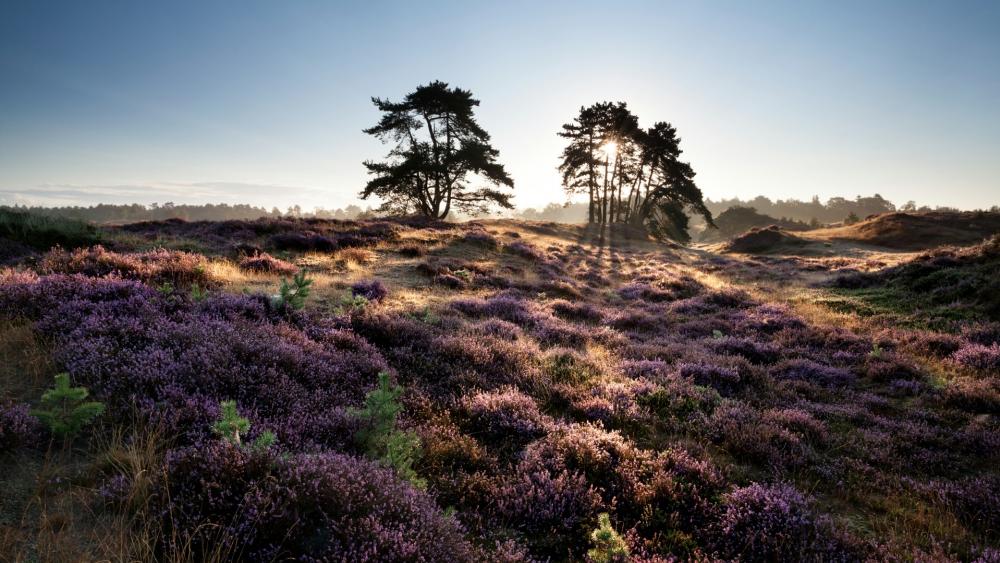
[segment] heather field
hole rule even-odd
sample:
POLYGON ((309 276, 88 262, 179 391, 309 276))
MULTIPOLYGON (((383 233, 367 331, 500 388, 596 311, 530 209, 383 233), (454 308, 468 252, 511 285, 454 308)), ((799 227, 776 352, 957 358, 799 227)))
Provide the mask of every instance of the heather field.
POLYGON ((0 555, 12 561, 851 561, 1000 561, 1000 240, 905 250, 829 237, 795 238, 764 254, 743 254, 738 247, 658 243, 627 228, 523 222, 274 220, 140 223, 68 235, 54 248, 10 239, 1 246, 0 293, 0 555), (51 400, 58 373, 90 396, 51 400), (64 415, 85 400, 103 406, 64 415))

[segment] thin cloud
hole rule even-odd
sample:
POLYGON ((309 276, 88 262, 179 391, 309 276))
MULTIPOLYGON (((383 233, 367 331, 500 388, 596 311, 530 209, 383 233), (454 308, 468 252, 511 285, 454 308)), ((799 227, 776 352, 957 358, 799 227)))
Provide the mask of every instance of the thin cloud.
POLYGON ((323 188, 239 182, 155 182, 140 184, 94 185, 52 184, 38 185, 26 189, 0 188, 0 205, 27 205, 60 206, 74 205, 87 206, 101 203, 112 204, 145 204, 169 202, 192 204, 219 203, 246 203, 261 206, 284 206, 298 204, 331 206, 330 197, 335 191, 323 188))

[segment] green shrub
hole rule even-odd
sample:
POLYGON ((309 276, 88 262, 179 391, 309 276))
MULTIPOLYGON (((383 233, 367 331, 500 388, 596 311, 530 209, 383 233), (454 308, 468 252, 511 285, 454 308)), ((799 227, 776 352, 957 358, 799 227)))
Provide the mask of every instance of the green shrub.
POLYGON ((617 563, 629 561, 629 553, 627 545, 623 538, 612 527, 608 513, 601 513, 598 518, 598 528, 592 531, 590 537, 594 547, 587 552, 587 558, 594 563, 617 563))
POLYGON ((397 417, 402 408, 398 400, 403 391, 402 387, 391 384, 388 373, 379 373, 379 383, 377 388, 367 393, 363 409, 352 409, 351 414, 359 418, 363 423, 362 427, 357 433, 356 438, 359 444, 364 447, 368 456, 385 466, 394 468, 399 476, 419 488, 426 488, 426 481, 418 476, 412 466, 420 455, 421 445, 420 439, 412 432, 400 430, 397 426, 397 417))
POLYGON ((208 291, 199 284, 194 282, 191 287, 191 297, 193 301, 198 302, 204 301, 208 295, 208 291))
POLYGON ((105 404, 94 401, 85 401, 90 392, 84 387, 71 387, 68 374, 62 373, 55 376, 55 386, 47 391, 42 395, 41 402, 42 407, 31 411, 33 415, 46 424, 54 435, 69 439, 75 436, 88 424, 105 411, 105 404))
POLYGON ((291 283, 283 277, 279 292, 273 299, 276 306, 281 306, 286 305, 296 310, 302 309, 305 304, 305 300, 310 293, 310 287, 314 280, 306 279, 306 271, 303 269, 297 274, 293 276, 291 283))
POLYGON ((0 209, 0 236, 18 241, 41 250, 47 250, 52 247, 58 245, 70 248, 93 245, 99 243, 99 234, 96 228, 88 223, 71 219, 52 217, 8 209, 0 209))
MULTIPOLYGON (((225 440, 236 446, 242 446, 241 435, 248 433, 251 425, 248 419, 240 415, 236 407, 235 401, 224 401, 220 403, 221 409, 220 418, 213 423, 212 430, 225 440)), ((249 445, 253 449, 265 449, 274 444, 276 437, 272 431, 264 431, 249 445)))

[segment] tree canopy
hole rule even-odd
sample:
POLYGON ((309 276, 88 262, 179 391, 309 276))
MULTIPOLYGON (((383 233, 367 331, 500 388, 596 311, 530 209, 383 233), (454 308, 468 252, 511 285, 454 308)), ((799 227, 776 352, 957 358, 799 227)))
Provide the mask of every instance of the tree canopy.
POLYGON ((480 103, 469 91, 450 87, 447 83, 436 81, 418 88, 399 103, 373 97, 372 102, 383 114, 379 123, 364 131, 393 146, 384 161, 363 163, 372 177, 360 195, 364 200, 375 194, 383 200, 383 211, 402 214, 416 213, 438 219, 446 218, 453 208, 467 214, 478 214, 488 211, 491 206, 512 209, 511 194, 501 188, 513 188, 513 180, 497 160, 499 153, 490 143, 490 136, 476 121, 473 110, 480 103))
POLYGON ((569 195, 588 194, 588 221, 594 224, 625 223, 645 226, 656 234, 687 240, 687 212, 699 214, 712 226, 712 215, 704 205, 701 192, 693 180, 695 173, 689 164, 679 160, 681 152, 675 127, 666 122, 658 122, 648 129, 641 128, 638 119, 623 102, 600 102, 588 107, 582 107, 573 122, 564 125, 559 135, 570 141, 563 152, 560 167, 564 187, 569 195))

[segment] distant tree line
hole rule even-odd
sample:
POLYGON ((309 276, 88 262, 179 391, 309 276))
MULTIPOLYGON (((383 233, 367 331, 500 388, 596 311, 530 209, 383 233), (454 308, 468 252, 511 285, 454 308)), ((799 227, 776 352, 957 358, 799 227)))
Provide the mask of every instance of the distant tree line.
POLYGON ((570 142, 563 151, 560 169, 567 196, 582 194, 587 196, 587 222, 601 224, 625 223, 648 228, 652 232, 678 239, 687 240, 688 213, 700 215, 708 224, 712 223, 712 214, 704 205, 701 192, 693 180, 695 173, 689 164, 678 159, 682 152, 676 130, 670 123, 660 121, 645 129, 639 126, 639 118, 632 113, 624 102, 601 102, 580 109, 573 121, 564 125, 559 135, 570 142))
POLYGON ((364 210, 356 205, 330 210, 316 207, 313 211, 305 211, 298 205, 289 207, 284 211, 272 206, 271 210, 246 204, 209 204, 195 205, 177 204, 167 202, 163 204, 155 203, 150 205, 134 204, 100 204, 92 206, 71 206, 53 207, 31 206, 0 206, 0 209, 28 212, 38 216, 73 219, 95 223, 123 223, 172 219, 177 218, 190 221, 247 220, 262 218, 274 218, 286 216, 299 217, 311 217, 331 219, 353 219, 374 214, 371 209, 364 210))
POLYGON ((753 208, 760 214, 784 221, 800 221, 815 226, 864 218, 870 215, 897 211, 908 212, 949 211, 959 211, 955 208, 919 206, 914 202, 910 201, 899 207, 877 194, 867 197, 858 196, 853 199, 834 197, 823 202, 815 195, 809 202, 795 199, 774 200, 761 196, 746 200, 735 198, 717 200, 705 199, 705 206, 716 216, 732 207, 753 208))

